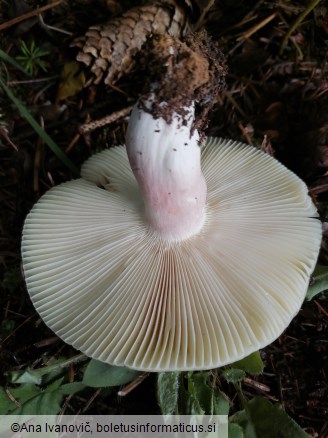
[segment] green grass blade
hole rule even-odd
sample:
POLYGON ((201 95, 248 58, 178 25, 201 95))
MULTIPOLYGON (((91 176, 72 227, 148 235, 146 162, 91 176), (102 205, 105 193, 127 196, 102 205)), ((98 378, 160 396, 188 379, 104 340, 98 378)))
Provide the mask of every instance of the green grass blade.
POLYGON ((19 70, 27 76, 30 77, 30 74, 18 63, 11 57, 3 51, 0 48, 0 60, 12 65, 14 67, 19 70))
POLYGON ((42 128, 39 124, 29 112, 19 99, 15 97, 11 90, 6 86, 2 80, 0 80, 0 85, 4 90, 8 96, 18 109, 21 115, 32 127, 35 131, 40 137, 48 146, 61 162, 69 168, 72 172, 75 177, 79 177, 79 171, 77 167, 71 162, 65 154, 46 132, 42 128))

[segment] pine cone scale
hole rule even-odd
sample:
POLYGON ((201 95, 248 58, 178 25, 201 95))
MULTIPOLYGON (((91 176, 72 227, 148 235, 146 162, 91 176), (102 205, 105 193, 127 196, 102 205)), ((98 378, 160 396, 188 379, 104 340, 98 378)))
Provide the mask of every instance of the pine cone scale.
POLYGON ((77 56, 77 60, 90 67, 92 72, 95 76, 94 82, 99 84, 103 79, 105 84, 113 84, 125 74, 131 71, 134 66, 134 56, 139 51, 150 35, 156 33, 164 35, 168 34, 175 37, 181 38, 188 24, 188 18, 185 10, 175 4, 170 0, 153 3, 152 4, 133 8, 120 16, 112 19, 107 24, 91 26, 86 33, 84 38, 78 38, 73 45, 81 49, 77 56))

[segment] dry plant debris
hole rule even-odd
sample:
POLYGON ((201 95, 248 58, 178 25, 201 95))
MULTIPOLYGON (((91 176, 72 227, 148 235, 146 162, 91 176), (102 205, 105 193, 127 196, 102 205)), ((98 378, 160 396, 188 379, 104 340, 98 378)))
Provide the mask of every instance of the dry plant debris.
POLYGON ((139 52, 149 36, 153 34, 168 35, 181 38, 187 29, 188 21, 188 17, 185 8, 181 7, 173 1, 156 1, 149 4, 131 9, 119 16, 102 25, 96 25, 89 28, 84 37, 76 40, 73 44, 82 49, 77 56, 77 60, 89 66, 95 77, 94 83, 98 84, 102 79, 106 85, 113 84, 123 76, 129 73, 134 68, 134 57, 139 52))
MULTIPOLYGON (((284 36, 306 8, 302 0, 242 2, 216 1, 204 17, 202 25, 228 58, 229 72, 226 78, 227 88, 219 97, 211 113, 207 134, 228 137, 260 146, 266 136, 265 146, 281 161, 301 176, 310 186, 322 217, 328 218, 328 88, 327 84, 328 34, 328 7, 323 1, 299 23, 280 55, 280 49, 284 36)), ((72 350, 60 342, 46 342, 54 336, 37 318, 27 296, 20 270, 20 236, 23 220, 37 198, 51 186, 72 178, 70 173, 37 137, 5 95, 0 94, 0 202, 0 260, 1 264, 0 295, 0 378, 2 386, 6 384, 5 371, 42 366, 51 358, 75 355, 72 350)), ((38 71, 34 77, 28 78, 12 65, 0 59, 0 75, 40 123, 42 117, 45 130, 77 166, 95 151, 123 142, 127 115, 117 117, 123 109, 128 108, 134 100, 130 90, 134 85, 129 74, 120 78, 114 75, 115 87, 90 86, 59 102, 57 98, 61 70, 76 57, 68 48, 73 38, 43 26, 38 19, 38 7, 46 6, 46 2, 15 0, 36 12, 32 19, 10 27, 0 32, 0 49, 15 59, 20 53, 21 40, 35 39, 40 47, 45 45, 50 53, 45 59, 47 72, 38 71), (112 115, 113 124, 76 138, 79 126, 91 119, 95 120, 112 115)), ((256 379, 257 383, 246 381, 244 387, 252 396, 265 387, 268 399, 281 401, 289 413, 315 438, 328 437, 327 374, 327 300, 321 299, 304 304, 302 311, 279 341, 264 350, 263 355, 267 367, 263 376, 256 379)), ((64 0, 61 4, 42 13, 45 23, 77 36, 85 34, 90 26, 102 27, 117 14, 125 13, 135 6, 145 6, 144 2, 108 0, 64 0)), ((88 413, 108 413, 109 406, 113 413, 149 413, 149 406, 155 406, 152 376, 119 402, 116 393, 92 391, 75 395, 64 405, 65 413, 74 413, 81 409, 88 413)), ((0 3, 0 26, 25 12, 13 14, 8 10, 12 2, 5 0, 0 3)), ((324 240, 320 262, 328 265, 328 226, 326 218, 324 240)), ((99 73, 105 78, 109 70, 109 66, 99 73)), ((74 366, 76 380, 79 375, 79 366, 74 366)), ((203 2, 192 2, 201 8, 203 2)))
MULTIPOLYGON (((196 111, 197 115, 194 127, 201 131, 207 126, 208 119, 207 114, 216 102, 219 95, 225 87, 225 78, 227 71, 225 59, 217 44, 210 39, 205 31, 189 34, 183 42, 176 38, 169 36, 155 35, 143 45, 143 52, 136 62, 135 75, 139 83, 144 85, 140 89, 140 103, 147 101, 149 96, 154 90, 154 84, 156 84, 156 98, 152 105, 151 112, 155 117, 162 117, 170 123, 173 111, 184 116, 185 108, 190 105, 192 101, 196 101, 196 111), (162 104, 164 100, 167 104, 164 108, 162 104)), ((148 112, 147 104, 142 107, 148 112)))

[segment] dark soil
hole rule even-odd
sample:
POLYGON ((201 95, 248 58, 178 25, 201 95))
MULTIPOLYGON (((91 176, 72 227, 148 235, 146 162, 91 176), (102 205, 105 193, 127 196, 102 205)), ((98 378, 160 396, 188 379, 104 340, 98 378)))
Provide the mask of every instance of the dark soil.
MULTIPOLYGON (((206 29, 225 55, 229 67, 226 90, 220 93, 210 114, 206 134, 227 137, 255 145, 270 153, 305 180, 323 217, 327 216, 328 184, 328 66, 328 6, 322 1, 300 21, 296 21, 311 2, 298 0, 264 2, 223 0, 215 2, 198 27, 206 29), (283 46, 283 39, 295 22, 295 28, 283 46)), ((0 62, 0 77, 22 102, 77 167, 94 152, 123 142, 127 123, 126 109, 135 102, 134 84, 130 75, 124 75, 112 86, 92 84, 90 71, 82 67, 71 75, 77 80, 63 76, 63 68, 76 58, 76 50, 69 47, 74 37, 83 34, 90 25, 106 22, 110 17, 129 8, 133 1, 65 0, 41 14, 46 25, 41 23, 37 15, 1 30, 1 25, 29 10, 46 5, 46 1, 3 1, 0 5, 0 49, 15 59, 22 55, 22 41, 30 48, 32 41, 47 54, 41 57, 43 67, 35 61, 29 78, 7 62, 0 62), (112 123, 98 129, 79 129, 82 125, 112 115, 112 123), (82 72, 90 83, 82 89, 77 78, 82 72), (65 84, 69 92, 62 91, 65 84)), ((40 196, 52 186, 72 178, 71 172, 38 137, 5 93, 0 91, 0 201, 0 260, 1 266, 0 293, 0 385, 7 385, 6 371, 43 366, 53 357, 69 357, 77 354, 53 335, 39 318, 30 302, 21 272, 20 242, 22 226, 27 213, 40 196)), ((280 402, 291 416, 314 437, 328 437, 328 359, 328 301, 323 295, 305 304, 285 333, 274 343, 261 352, 266 365, 264 375, 244 380, 243 387, 246 395, 264 394, 269 400, 280 402)), ((151 375, 126 397, 118 397, 116 390, 87 390, 72 397, 65 403, 65 412, 112 413, 158 413, 154 390, 155 375, 151 375)), ((324 234, 320 263, 328 265, 327 238, 324 234)), ((69 367, 68 380, 79 379, 81 366, 69 367)), ((192 19, 196 22, 202 12, 196 7, 210 2, 196 1, 192 19)))

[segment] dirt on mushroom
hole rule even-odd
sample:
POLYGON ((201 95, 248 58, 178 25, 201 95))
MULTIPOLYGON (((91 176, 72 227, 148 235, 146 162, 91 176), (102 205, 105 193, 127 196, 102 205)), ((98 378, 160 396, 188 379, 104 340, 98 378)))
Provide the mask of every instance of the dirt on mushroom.
MULTIPOLYGON (((310 184, 315 192, 322 216, 327 217, 327 165, 318 164, 315 152, 318 145, 327 149, 327 96, 324 79, 327 69, 324 65, 327 51, 327 12, 323 1, 295 31, 296 40, 290 39, 283 54, 279 54, 279 46, 283 36, 305 7, 304 2, 293 0, 286 2, 216 2, 203 23, 229 56, 230 73, 227 78, 228 88, 219 100, 211 116, 208 133, 216 136, 219 132, 242 141, 248 138, 259 146, 265 133, 280 160, 292 168, 310 184), (274 120, 266 109, 276 102, 280 105, 279 117, 274 120), (273 14, 275 18, 265 24, 264 20, 273 14)), ((70 174, 65 167, 44 145, 27 125, 9 100, 2 95, 0 104, 1 188, 1 234, 2 290, 0 301, 2 308, 0 378, 3 385, 8 384, 4 371, 42 365, 51 359, 74 354, 73 350, 59 341, 54 341, 50 332, 39 320, 28 301, 20 272, 19 257, 20 233, 24 217, 40 195, 52 185, 70 179, 70 174), (18 147, 19 153, 15 150, 10 141, 18 147)), ((5 76, 30 110, 44 121, 44 128, 77 165, 84 161, 91 153, 123 141, 126 124, 126 114, 119 116, 120 110, 128 107, 134 98, 130 92, 134 85, 133 80, 121 80, 112 88, 90 86, 65 102, 66 109, 53 115, 51 120, 46 117, 45 102, 53 103, 56 97, 56 81, 50 77, 59 73, 64 64, 74 59, 74 53, 67 51, 72 38, 66 34, 42 29, 37 23, 30 31, 29 37, 51 47, 51 55, 45 59, 49 74, 38 73, 28 84, 21 81, 27 79, 11 66, 6 65, 5 76), (91 130, 90 120, 96 121, 108 114, 108 101, 113 116, 111 124, 103 129, 91 130), (90 128, 87 135, 76 137, 78 127, 85 122, 90 128)), ((267 384, 270 390, 264 395, 274 401, 281 401, 289 413, 314 437, 326 436, 328 432, 327 415, 327 376, 324 361, 327 356, 326 302, 319 299, 318 304, 305 302, 301 313, 282 337, 263 352, 268 369, 266 374, 256 380, 267 384)), ((117 10, 124 11, 140 2, 132 1, 81 0, 73 2, 62 2, 60 6, 42 15, 48 24, 77 35, 84 33, 89 26, 103 22, 117 10)), ((90 391, 80 396, 73 396, 65 408, 67 413, 84 409, 89 413, 107 413, 109 408, 115 413, 157 413, 152 382, 146 382, 126 398, 117 399, 116 393, 90 391)), ((1 33, 1 49, 13 57, 19 55, 19 35, 23 40, 27 38, 19 25, 1 33)), ((3 24, 12 18, 7 10, 8 0, 0 3, 0 20, 3 24)), ((71 367, 66 375, 80 377, 79 367, 71 367)), ((321 258, 327 263, 327 233, 321 258)), ((249 397, 258 394, 258 389, 248 389, 249 397)), ((38 2, 30 0, 30 9, 37 9, 38 2)))
MULTIPOLYGON (((152 105, 151 112, 156 117, 163 117, 167 122, 171 121, 173 111, 183 116, 184 107, 190 106, 191 101, 196 101, 196 116, 193 128, 201 131, 206 128, 208 121, 207 115, 217 100, 219 95, 225 87, 225 77, 227 73, 226 61, 217 43, 212 40, 205 31, 189 35, 183 42, 174 37, 156 35, 145 43, 143 53, 138 60, 136 70, 136 79, 141 78, 144 84, 144 90, 140 99, 141 105, 153 90, 154 83, 156 83, 156 97, 152 105), (161 105, 164 100, 166 105, 161 105)), ((147 105, 143 105, 144 110, 148 111, 147 105)))

